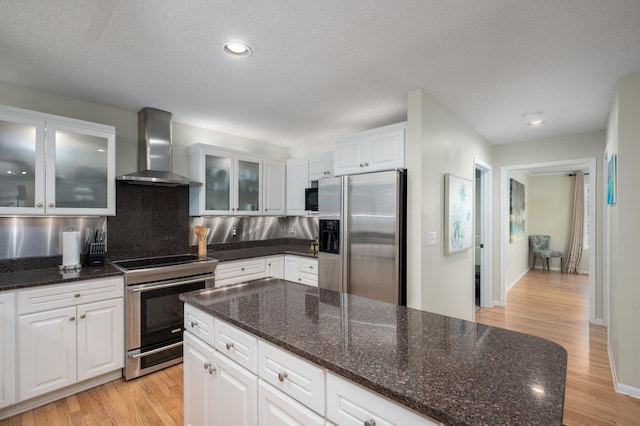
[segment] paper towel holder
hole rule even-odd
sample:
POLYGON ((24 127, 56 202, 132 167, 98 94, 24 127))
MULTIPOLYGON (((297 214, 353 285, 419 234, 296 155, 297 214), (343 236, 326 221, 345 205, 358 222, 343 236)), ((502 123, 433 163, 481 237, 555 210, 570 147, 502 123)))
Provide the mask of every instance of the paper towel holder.
MULTIPOLYGON (((78 232, 77 242, 77 246, 75 251, 77 252, 77 257, 76 263, 70 264, 64 264, 64 259, 65 255, 64 250, 64 243, 63 246, 63 256, 62 254, 63 260, 63 264, 57 266, 59 271, 68 272, 79 270, 82 266, 80 262, 80 237, 78 232)), ((64 235, 66 231, 67 232, 75 232, 74 227, 68 227, 64 232, 63 230, 63 235, 62 240, 64 241, 65 237, 64 235)))

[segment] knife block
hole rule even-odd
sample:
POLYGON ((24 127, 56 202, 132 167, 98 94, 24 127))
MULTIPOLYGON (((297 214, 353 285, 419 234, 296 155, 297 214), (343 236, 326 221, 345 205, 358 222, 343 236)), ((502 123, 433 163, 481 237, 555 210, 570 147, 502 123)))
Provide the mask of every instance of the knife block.
POLYGON ((88 266, 91 267, 100 266, 104 266, 105 262, 105 243, 90 243, 88 250, 88 266))

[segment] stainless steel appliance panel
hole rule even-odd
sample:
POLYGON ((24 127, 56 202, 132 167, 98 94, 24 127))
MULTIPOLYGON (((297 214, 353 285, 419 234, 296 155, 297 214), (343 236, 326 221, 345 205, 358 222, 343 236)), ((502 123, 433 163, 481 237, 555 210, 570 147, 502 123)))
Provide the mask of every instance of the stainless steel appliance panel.
MULTIPOLYGON (((346 291, 344 284, 344 259, 342 253, 344 252, 343 235, 343 227, 340 225, 339 234, 339 253, 329 253, 322 250, 318 251, 318 277, 319 287, 337 291, 346 291)), ((337 177, 335 178, 323 178, 318 181, 319 195, 319 220, 338 220, 342 223, 341 219, 343 211, 343 194, 344 178, 337 177)))
POLYGON ((347 238, 348 266, 348 293, 391 303, 401 303, 401 261, 400 250, 401 242, 401 199, 402 189, 399 172, 394 171, 371 174, 349 176, 347 183, 348 196, 347 207, 348 234, 347 238))

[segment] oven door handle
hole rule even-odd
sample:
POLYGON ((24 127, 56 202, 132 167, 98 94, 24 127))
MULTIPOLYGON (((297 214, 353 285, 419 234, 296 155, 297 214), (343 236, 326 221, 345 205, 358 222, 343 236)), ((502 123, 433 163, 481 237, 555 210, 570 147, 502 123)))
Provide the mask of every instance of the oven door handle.
POLYGON ((194 283, 204 281, 208 279, 213 278, 213 276, 200 276, 192 279, 184 280, 174 281, 170 283, 160 284, 145 284, 138 286, 131 286, 127 288, 127 292, 136 293, 154 290, 159 289, 172 287, 194 283))
POLYGON ((166 346, 165 346, 142 353, 136 354, 129 354, 128 357, 131 358, 135 359, 143 357, 154 354, 181 346, 183 345, 183 342, 179 342, 166 346))

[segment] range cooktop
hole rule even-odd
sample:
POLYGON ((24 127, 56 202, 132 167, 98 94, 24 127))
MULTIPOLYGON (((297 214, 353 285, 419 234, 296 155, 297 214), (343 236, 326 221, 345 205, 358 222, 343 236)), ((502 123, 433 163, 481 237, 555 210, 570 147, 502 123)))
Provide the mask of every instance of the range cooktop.
POLYGON ((125 283, 128 285, 159 281, 203 274, 213 274, 219 260, 192 254, 183 254, 181 255, 175 255, 113 261, 110 264, 124 272, 125 278, 125 283))

